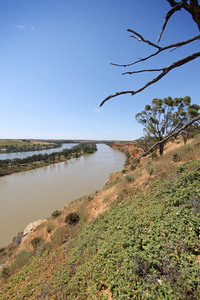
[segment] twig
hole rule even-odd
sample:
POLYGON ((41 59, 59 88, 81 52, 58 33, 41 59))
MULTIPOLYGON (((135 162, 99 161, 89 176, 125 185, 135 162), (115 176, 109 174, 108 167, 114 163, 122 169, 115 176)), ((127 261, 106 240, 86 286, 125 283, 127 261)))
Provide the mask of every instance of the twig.
POLYGON ((163 68, 159 69, 151 69, 141 70, 129 72, 122 73, 122 75, 130 74, 134 74, 146 72, 162 71, 163 71, 163 68))
POLYGON ((102 101, 100 105, 100 107, 107 101, 110 99, 120 95, 127 94, 135 95, 136 94, 142 91, 151 85, 158 81, 173 69, 181 66, 184 64, 193 60, 200 56, 200 52, 197 52, 193 54, 184 58, 173 63, 169 66, 162 69, 162 73, 160 74, 152 80, 147 83, 136 91, 124 91, 118 92, 109 96, 102 101))
POLYGON ((161 47, 148 40, 144 39, 142 35, 138 33, 137 32, 130 29, 127 30, 127 31, 132 33, 136 35, 134 36, 130 36, 138 40, 139 41, 143 41, 145 43, 149 44, 149 45, 154 47, 158 49, 162 48, 161 47))

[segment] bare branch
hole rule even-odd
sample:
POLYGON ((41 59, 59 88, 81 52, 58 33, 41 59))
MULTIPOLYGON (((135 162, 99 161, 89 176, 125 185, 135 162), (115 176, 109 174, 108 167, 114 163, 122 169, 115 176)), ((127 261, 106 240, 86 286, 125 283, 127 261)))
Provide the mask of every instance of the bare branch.
MULTIPOLYGON (((173 0, 167 0, 168 2, 171 6, 172 7, 173 7, 180 3, 181 2, 177 2, 173 0)), ((187 3, 187 1, 185 1, 184 6, 183 4, 184 9, 188 11, 190 14, 191 12, 190 4, 189 6, 187 3)))
POLYGON ((176 4, 177 5, 174 5, 172 9, 166 14, 164 23, 161 30, 160 34, 158 38, 157 44, 159 43, 163 33, 168 22, 170 18, 174 13, 182 8, 185 3, 185 0, 181 2, 176 4))
POLYGON ((140 160, 140 159, 148 154, 160 144, 165 142, 170 138, 174 136, 177 136, 180 132, 184 130, 190 125, 199 120, 200 120, 200 115, 196 117, 191 120, 186 124, 179 129, 175 131, 171 134, 166 137, 160 141, 156 143, 150 148, 145 152, 138 157, 134 162, 134 164, 140 160))
MULTIPOLYGON (((198 0, 190 0, 190 4, 186 3, 189 2, 185 0, 185 2, 184 2, 182 7, 188 12, 192 15, 193 19, 196 23, 200 31, 200 7, 198 3, 198 0)), ((171 7, 175 7, 177 5, 181 3, 179 2, 177 2, 173 0, 167 0, 168 2, 171 6, 171 7)))
POLYGON ((173 69, 181 66, 184 64, 189 62, 197 58, 198 57, 200 57, 200 52, 198 52, 184 58, 173 63, 169 66, 162 69, 162 73, 160 74, 152 80, 147 83, 142 87, 135 91, 124 91, 118 92, 109 96, 102 101, 100 105, 100 107, 107 101, 110 99, 120 95, 127 94, 135 95, 136 94, 142 91, 151 85, 158 81, 173 69))
POLYGON ((143 41, 145 43, 149 44, 149 45, 154 47, 158 49, 160 49, 160 46, 157 45, 150 41, 143 38, 142 35, 141 35, 138 33, 130 29, 127 30, 127 31, 132 33, 136 35, 134 36, 130 36, 135 38, 139 41, 143 41))
POLYGON ((141 70, 129 72, 122 73, 122 75, 130 74, 134 74, 146 72, 162 71, 165 69, 162 68, 160 69, 151 69, 141 70))
POLYGON ((200 7, 198 3, 198 0, 190 0, 190 12, 192 15, 193 19, 196 23, 200 31, 200 7))
POLYGON ((114 94, 110 95, 101 102, 100 107, 103 106, 104 103, 110 99, 120 95, 129 94, 133 95, 134 91, 123 91, 121 92, 117 92, 114 94))
POLYGON ((138 63, 145 61, 159 54, 160 52, 173 48, 175 48, 171 50, 174 50, 179 47, 183 46, 194 41, 198 39, 200 39, 200 35, 198 35, 190 39, 173 44, 165 46, 166 47, 159 47, 161 48, 152 54, 144 58, 142 58, 129 64, 123 65, 111 63, 111 65, 117 66, 120 67, 126 67, 131 66, 138 63))
POLYGON ((167 2, 171 5, 169 6, 173 7, 177 5, 179 3, 173 0, 167 0, 167 2))

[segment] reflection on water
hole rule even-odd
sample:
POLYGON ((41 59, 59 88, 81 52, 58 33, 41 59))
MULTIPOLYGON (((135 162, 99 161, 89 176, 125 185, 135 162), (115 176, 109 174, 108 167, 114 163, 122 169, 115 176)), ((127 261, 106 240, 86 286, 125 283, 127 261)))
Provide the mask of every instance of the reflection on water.
POLYGON ((123 167, 125 160, 125 155, 101 143, 98 147, 98 151, 91 155, 87 156, 83 156, 79 158, 37 169, 10 175, 0 178, 0 247, 8 244, 17 233, 25 228, 27 224, 33 221, 49 217, 54 210, 60 209, 70 202, 83 196, 92 193, 96 190, 101 189, 106 182, 110 173, 120 171, 123 167))

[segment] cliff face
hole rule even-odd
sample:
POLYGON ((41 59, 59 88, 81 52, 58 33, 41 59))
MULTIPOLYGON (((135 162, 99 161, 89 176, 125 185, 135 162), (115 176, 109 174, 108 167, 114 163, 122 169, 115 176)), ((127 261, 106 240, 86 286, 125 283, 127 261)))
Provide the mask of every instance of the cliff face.
POLYGON ((141 150, 137 149, 135 144, 130 142, 131 143, 116 143, 116 142, 112 144, 112 148, 123 151, 123 152, 127 152, 131 155, 131 159, 132 159, 136 158, 139 153, 141 153, 141 150))

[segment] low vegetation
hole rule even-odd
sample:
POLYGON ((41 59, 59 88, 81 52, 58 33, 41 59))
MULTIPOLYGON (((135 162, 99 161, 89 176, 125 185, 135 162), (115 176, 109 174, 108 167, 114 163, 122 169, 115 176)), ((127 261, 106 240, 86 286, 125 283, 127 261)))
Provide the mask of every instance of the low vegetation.
MULTIPOLYGON (((1 273, 2 279, 0 298, 5 299, 132 299, 199 299, 200 245, 199 241, 200 231, 199 223, 200 213, 200 169, 199 165, 200 151, 199 142, 196 138, 189 146, 178 145, 170 150, 160 157, 154 155, 144 159, 136 168, 127 174, 122 173, 107 185, 106 189, 69 206, 62 211, 58 218, 50 218, 44 227, 31 241, 33 248, 32 253, 22 253, 22 258, 17 256, 14 261, 3 268, 1 273), (95 200, 101 192, 103 196, 102 202, 104 206, 110 202, 109 189, 115 188, 117 196, 112 202, 108 211, 89 222, 87 221, 95 200), (173 161, 174 153, 178 153, 180 160, 173 161), (52 238, 45 240, 42 231, 52 238), (59 222, 57 227, 52 226, 52 222, 59 222), (18 259, 17 267, 12 267, 18 259)), ((6 249, 2 249, 0 253, 4 253, 6 249)))

